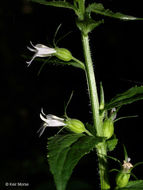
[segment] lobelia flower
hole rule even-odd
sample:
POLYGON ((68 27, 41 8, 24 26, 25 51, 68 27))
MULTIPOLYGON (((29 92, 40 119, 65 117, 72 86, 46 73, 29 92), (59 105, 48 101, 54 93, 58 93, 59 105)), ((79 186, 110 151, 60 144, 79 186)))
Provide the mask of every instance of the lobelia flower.
POLYGON ((128 172, 133 166, 130 162, 131 160, 132 159, 128 157, 126 162, 126 160, 123 161, 123 165, 122 166, 124 171, 128 172))
POLYGON ((61 118, 51 114, 46 115, 43 111, 43 109, 41 109, 40 117, 44 122, 42 126, 38 131, 40 134, 39 136, 41 136, 45 130, 47 126, 48 127, 61 127, 66 125, 63 118, 61 118))
POLYGON ((42 108, 40 115, 40 117, 44 122, 42 126, 38 131, 40 134, 39 136, 41 136, 45 130, 47 126, 48 127, 60 127, 65 126, 67 130, 69 130, 77 134, 80 134, 85 132, 86 133, 91 136, 93 135, 86 129, 84 125, 80 120, 67 118, 66 119, 58 117, 54 115, 50 114, 46 115, 43 111, 43 110, 42 108))
POLYGON ((46 57, 50 56, 55 53, 56 53, 56 50, 54 48, 50 48, 42 44, 38 44, 34 46, 32 43, 33 42, 30 42, 33 48, 27 47, 30 51, 35 52, 35 53, 32 58, 31 60, 26 62, 28 65, 29 67, 30 65, 35 58, 38 57, 46 57))

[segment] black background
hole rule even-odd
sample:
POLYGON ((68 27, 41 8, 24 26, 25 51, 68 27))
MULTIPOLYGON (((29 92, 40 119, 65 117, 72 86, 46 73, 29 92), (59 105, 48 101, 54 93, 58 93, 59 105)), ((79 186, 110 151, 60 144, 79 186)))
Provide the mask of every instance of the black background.
MULTIPOLYGON (((51 136, 57 132, 57 129, 48 128, 40 139, 36 132, 39 128, 41 124, 39 114, 42 106, 46 113, 51 113, 61 117, 64 112, 64 104, 68 99, 73 90, 74 94, 68 110, 69 117, 79 119, 84 122, 88 122, 92 123, 89 98, 85 79, 84 72, 79 69, 68 66, 58 66, 46 65, 39 76, 36 76, 42 64, 35 60, 27 69, 26 61, 23 55, 30 55, 29 60, 31 55, 27 48, 31 40, 34 44, 41 43, 47 45, 52 45, 53 36, 58 25, 62 23, 62 26, 57 38, 66 33, 71 32, 59 45, 70 50, 74 56, 83 61, 82 48, 80 40, 80 34, 74 23, 75 18, 71 10, 60 9, 27 2, 24 0, 6 1, 1 4, 0 9, 0 77, 1 84, 0 89, 1 110, 0 115, 0 142, 1 146, 0 163, 0 185, 2 189, 6 189, 5 182, 24 182, 29 183, 29 187, 13 187, 13 189, 51 190, 55 189, 52 176, 50 173, 46 158, 46 152, 47 137, 51 136)), ((106 101, 110 100, 115 94, 122 92, 133 86, 143 84, 142 67, 143 21, 133 21, 125 22, 114 19, 105 18, 105 23, 96 29, 90 36, 91 52, 95 67, 97 83, 102 80, 105 92, 106 101)), ((141 102, 126 106, 121 109, 118 116, 135 115, 139 115, 138 118, 123 120, 115 124, 115 131, 120 141, 115 152, 110 154, 116 157, 122 161, 124 158, 122 144, 124 143, 132 160, 133 164, 143 160, 142 147, 143 140, 142 135, 143 120, 142 101, 141 102)), ((88 157, 86 155, 75 169, 68 186, 69 190, 83 189, 87 190, 98 189, 99 185, 99 181, 97 165, 97 158, 94 152, 88 157)), ((143 17, 141 1, 137 0, 134 2, 120 0, 97 1, 103 2, 106 8, 110 8, 115 12, 120 11, 120 12, 139 17, 143 17)), ((135 169, 135 173, 140 179, 143 178, 142 166, 135 169)), ((113 161, 110 161, 110 168, 116 167, 113 161)), ((12 187, 7 187, 7 189, 12 189, 12 187)))

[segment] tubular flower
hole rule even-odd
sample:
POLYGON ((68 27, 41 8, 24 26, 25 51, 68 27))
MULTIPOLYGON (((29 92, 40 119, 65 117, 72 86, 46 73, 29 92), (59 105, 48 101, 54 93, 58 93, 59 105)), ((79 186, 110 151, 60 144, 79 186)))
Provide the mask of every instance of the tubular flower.
POLYGON ((33 42, 30 42, 33 48, 27 47, 30 51, 35 52, 35 53, 32 58, 31 60, 26 62, 28 65, 29 67, 30 65, 35 58, 38 57, 46 57, 50 56, 55 53, 56 53, 56 50, 54 48, 50 48, 42 44, 38 44, 34 46, 32 43, 33 42))
POLYGON ((51 114, 46 115, 43 111, 43 110, 42 108, 40 115, 41 120, 45 121, 44 122, 42 126, 38 131, 40 134, 39 136, 41 136, 45 130, 47 126, 48 127, 61 127, 66 125, 63 118, 61 118, 51 114))
POLYGON ((58 117, 54 115, 50 114, 46 115, 43 111, 43 110, 42 108, 40 115, 40 117, 43 121, 44 122, 42 126, 38 131, 40 134, 39 136, 41 136, 45 130, 47 126, 48 127, 60 127, 65 126, 67 130, 69 130, 74 133, 79 134, 84 133, 84 132, 91 136, 93 135, 87 130, 86 129, 84 125, 80 120, 67 118, 66 119, 58 117))

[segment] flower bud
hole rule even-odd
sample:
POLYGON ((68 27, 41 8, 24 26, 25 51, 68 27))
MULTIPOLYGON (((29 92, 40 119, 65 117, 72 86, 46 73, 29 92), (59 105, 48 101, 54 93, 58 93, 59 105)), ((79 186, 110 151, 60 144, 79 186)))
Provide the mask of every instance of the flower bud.
POLYGON ((70 51, 64 48, 55 48, 56 51, 55 56, 59 59, 64 61, 68 61, 72 60, 72 55, 70 51))
POLYGON ((117 174, 116 179, 116 183, 117 187, 121 188, 126 186, 128 184, 131 173, 131 168, 132 170, 133 166, 130 162, 130 158, 127 158, 127 160, 124 160, 123 163, 121 171, 117 174))
POLYGON ((86 131, 84 124, 79 120, 75 119, 71 119, 67 118, 69 119, 65 121, 67 122, 65 122, 67 126, 65 127, 67 128, 71 131, 78 134, 79 132, 79 134, 85 132, 87 132, 87 129, 86 131))
POLYGON ((107 138, 108 139, 112 137, 110 136, 112 136, 114 132, 114 128, 113 121, 110 119, 106 119, 103 124, 103 136, 107 138))
POLYGON ((130 173, 127 173, 122 171, 118 173, 116 177, 116 183, 117 187, 121 188, 126 186, 128 182, 130 177, 130 173))

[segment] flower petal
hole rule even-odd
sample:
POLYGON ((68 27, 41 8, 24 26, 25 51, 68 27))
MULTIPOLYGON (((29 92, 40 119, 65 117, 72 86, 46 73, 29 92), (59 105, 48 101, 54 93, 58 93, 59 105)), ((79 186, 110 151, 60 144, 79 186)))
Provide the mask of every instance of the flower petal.
POLYGON ((44 116, 46 115, 43 116, 40 112, 40 117, 46 124, 45 125, 52 127, 57 127, 64 126, 67 124, 64 123, 64 119, 58 117, 51 114, 44 116))
POLYGON ((38 129, 37 133, 41 133, 39 135, 39 138, 44 132, 46 128, 46 126, 44 125, 42 126, 41 126, 39 130, 38 129))
POLYGON ((46 115, 46 118, 49 119, 55 120, 64 121, 64 119, 51 114, 46 115))
POLYGON ((37 57, 37 53, 35 53, 32 58, 31 60, 26 62, 28 65, 27 66, 29 67, 33 60, 37 57))
POLYGON ((37 50, 35 49, 33 49, 27 46, 27 50, 28 49, 33 52, 37 52, 37 50))

